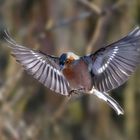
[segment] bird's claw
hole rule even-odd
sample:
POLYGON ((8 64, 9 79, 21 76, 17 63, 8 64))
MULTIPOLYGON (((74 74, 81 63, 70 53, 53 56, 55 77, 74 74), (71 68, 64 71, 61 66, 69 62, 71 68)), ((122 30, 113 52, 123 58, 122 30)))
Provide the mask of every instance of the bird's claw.
POLYGON ((81 92, 82 94, 85 90, 83 87, 82 88, 74 89, 70 91, 69 96, 76 95, 78 95, 79 93, 79 96, 81 92))

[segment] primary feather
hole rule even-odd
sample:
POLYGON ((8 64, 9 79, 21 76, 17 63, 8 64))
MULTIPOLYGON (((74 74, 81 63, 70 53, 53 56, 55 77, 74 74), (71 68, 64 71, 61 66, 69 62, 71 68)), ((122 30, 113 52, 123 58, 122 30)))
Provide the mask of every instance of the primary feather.
POLYGON ((133 73, 140 62, 140 28, 138 27, 137 27, 125 37, 114 43, 99 50, 93 54, 89 55, 92 60, 92 64, 91 69, 93 77, 93 80, 95 88, 102 92, 107 92, 111 90, 116 88, 121 85, 128 80, 129 76, 133 73))
POLYGON ((9 47, 13 50, 12 51, 13 56, 15 56, 17 61, 24 67, 27 72, 44 85, 57 93, 59 93, 63 95, 68 95, 69 91, 69 84, 63 75, 60 70, 59 63, 59 59, 58 57, 54 57, 37 51, 33 50, 17 44, 9 35, 6 29, 3 34, 3 39, 7 41, 9 43, 9 47))

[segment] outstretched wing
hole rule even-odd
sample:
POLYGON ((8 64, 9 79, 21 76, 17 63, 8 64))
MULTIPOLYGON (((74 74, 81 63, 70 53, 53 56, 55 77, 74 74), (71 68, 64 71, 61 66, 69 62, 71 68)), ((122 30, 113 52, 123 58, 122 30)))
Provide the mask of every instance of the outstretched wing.
POLYGON ((128 35, 116 42, 99 50, 93 54, 92 54, 89 56, 92 60, 91 71, 95 88, 102 92, 106 92, 116 88, 124 83, 135 70, 138 64, 140 64, 140 28, 138 27, 128 34, 128 35))
POLYGON ((48 55, 42 53, 25 47, 17 44, 9 35, 6 29, 3 34, 3 39, 7 41, 8 42, 10 46, 9 46, 12 50, 12 54, 15 56, 17 61, 23 66, 26 71, 36 79, 47 87, 54 91, 63 95, 68 95, 69 93, 69 84, 63 75, 60 70, 59 63, 59 58, 48 55))

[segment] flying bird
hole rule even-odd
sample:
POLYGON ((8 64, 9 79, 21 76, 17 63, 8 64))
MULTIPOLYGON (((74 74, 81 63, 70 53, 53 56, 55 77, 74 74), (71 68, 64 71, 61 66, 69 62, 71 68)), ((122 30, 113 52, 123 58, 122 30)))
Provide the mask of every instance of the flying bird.
POLYGON ((15 57, 18 62, 23 66, 26 71, 41 83, 53 91, 60 94, 65 96, 69 96, 73 94, 91 94, 95 95, 106 102, 107 104, 115 110, 118 115, 123 114, 124 112, 120 105, 108 94, 108 92, 118 87, 127 81, 130 76, 133 73, 140 62, 140 28, 136 27, 135 29, 126 36, 119 40, 107 46, 102 48, 95 52, 91 54, 83 56, 78 56, 72 52, 68 52, 64 53, 59 57, 48 55, 43 52, 31 49, 23 46, 16 43, 16 41, 11 38, 7 30, 3 30, 2 37, 5 41, 9 43, 9 47, 12 49, 12 53, 15 57))

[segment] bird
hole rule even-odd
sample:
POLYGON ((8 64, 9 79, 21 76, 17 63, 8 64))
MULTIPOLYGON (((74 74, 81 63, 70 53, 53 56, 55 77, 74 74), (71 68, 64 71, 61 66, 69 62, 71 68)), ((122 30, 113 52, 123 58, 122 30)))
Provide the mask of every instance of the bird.
POLYGON ((66 52, 60 55, 59 57, 48 54, 39 50, 34 50, 18 44, 10 35, 6 28, 1 32, 1 38, 8 43, 8 47, 10 47, 12 51, 12 54, 16 59, 23 67, 27 73, 31 75, 41 83, 48 88, 56 93, 69 97, 75 94, 83 95, 88 94, 92 94, 96 96, 107 103, 110 107, 114 109, 118 115, 123 115, 124 111, 117 101, 112 98, 109 93, 112 90, 117 88, 126 82, 130 76, 134 73, 140 62, 140 28, 138 25, 130 32, 125 36, 117 41, 114 42, 104 47, 102 47, 93 53, 82 56, 79 56, 72 52, 66 52))

